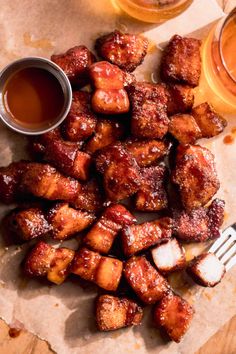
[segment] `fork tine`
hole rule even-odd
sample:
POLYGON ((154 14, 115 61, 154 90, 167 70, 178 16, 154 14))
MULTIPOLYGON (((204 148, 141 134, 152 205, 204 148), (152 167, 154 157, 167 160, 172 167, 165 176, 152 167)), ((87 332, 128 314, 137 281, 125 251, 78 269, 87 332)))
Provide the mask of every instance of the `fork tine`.
POLYGON ((226 229, 225 231, 221 233, 221 235, 213 244, 209 250, 209 252, 215 253, 216 250, 226 241, 229 236, 228 232, 226 232, 226 229))
POLYGON ((236 255, 234 256, 233 256, 225 266, 227 272, 230 268, 232 268, 236 263, 236 255))
POLYGON ((228 240, 215 252, 216 256, 219 258, 223 255, 234 242, 235 240, 235 236, 230 235, 228 240))
POLYGON ((236 243, 234 242, 230 248, 223 256, 220 260, 223 264, 230 260, 230 259, 236 252, 236 243))

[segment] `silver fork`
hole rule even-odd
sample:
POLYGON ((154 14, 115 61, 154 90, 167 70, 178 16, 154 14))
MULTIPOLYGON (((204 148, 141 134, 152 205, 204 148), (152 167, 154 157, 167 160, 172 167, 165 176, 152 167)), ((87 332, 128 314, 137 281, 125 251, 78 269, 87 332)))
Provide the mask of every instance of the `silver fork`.
POLYGON ((236 223, 234 223, 234 224, 225 229, 222 233, 221 231, 221 236, 216 240, 210 248, 208 252, 214 253, 225 266, 227 272, 232 266, 236 265, 236 223))

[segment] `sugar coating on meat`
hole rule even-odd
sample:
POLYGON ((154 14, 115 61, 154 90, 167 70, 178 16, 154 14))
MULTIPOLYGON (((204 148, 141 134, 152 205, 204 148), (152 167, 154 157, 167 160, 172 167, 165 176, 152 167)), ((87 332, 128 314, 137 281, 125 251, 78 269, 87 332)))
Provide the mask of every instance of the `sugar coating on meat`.
POLYGON ((170 133, 182 144, 190 144, 195 143, 197 139, 199 139, 202 137, 202 133, 193 116, 189 114, 177 114, 171 117, 170 116, 170 121, 168 129, 169 133, 170 133))

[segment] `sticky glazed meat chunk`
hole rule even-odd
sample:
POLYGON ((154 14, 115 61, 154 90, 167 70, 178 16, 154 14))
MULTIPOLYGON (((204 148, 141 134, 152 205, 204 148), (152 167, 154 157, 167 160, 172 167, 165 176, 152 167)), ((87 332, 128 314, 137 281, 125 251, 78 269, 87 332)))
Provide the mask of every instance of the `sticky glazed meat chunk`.
POLYGON ((135 326, 140 324, 143 316, 143 310, 136 302, 124 297, 119 297, 108 295, 101 295, 96 301, 96 320, 97 328, 101 331, 107 331, 114 330, 125 327, 135 325, 135 326))
POLYGON ((186 84, 193 87, 198 86, 201 72, 201 62, 200 51, 201 41, 197 39, 191 38, 182 37, 178 35, 174 35, 169 42, 166 48, 165 48, 161 63, 161 76, 163 80, 167 82, 174 83, 186 84))
POLYGON ((47 219, 52 228, 51 234, 54 239, 63 240, 68 238, 75 234, 80 232, 89 227, 95 219, 95 215, 84 211, 74 209, 74 208, 70 207, 68 203, 57 203, 49 209, 46 214, 47 219))
POLYGON ((225 201, 218 199, 212 201, 209 207, 202 207, 194 209, 188 212, 184 211, 174 211, 173 220, 173 232, 177 238, 185 242, 203 242, 212 239, 217 239, 220 235, 220 228, 223 222, 224 218, 224 211, 225 201))
POLYGON ((159 303, 155 306, 154 311, 154 322, 157 327, 166 332, 170 339, 178 343, 179 343, 187 331, 189 327, 193 317, 194 311, 190 304, 185 300, 179 296, 171 292, 170 292, 164 296, 159 303))
POLYGON ((99 184, 96 178, 93 178, 81 185, 81 188, 75 199, 73 200, 73 204, 76 208, 90 212, 98 212, 102 209, 104 202, 104 193, 99 184))
POLYGON ((169 142, 167 142, 155 139, 149 140, 142 140, 130 139, 125 142, 125 147, 132 155, 135 159, 137 163, 140 167, 146 167, 156 163, 157 161, 167 155, 169 152, 171 145, 169 142))
POLYGON ((97 171, 103 175, 103 182, 104 188, 106 192, 107 197, 112 201, 118 201, 128 197, 134 194, 139 188, 141 179, 137 163, 130 153, 119 143, 111 145, 99 151, 98 155, 96 159, 96 165, 97 171))
POLYGON ((76 252, 71 268, 71 272, 77 275, 86 280, 93 282, 103 289, 110 291, 116 291, 120 281, 122 273, 123 267, 123 263, 119 260, 115 258, 101 256, 99 253, 89 250, 85 248, 81 248, 80 250, 76 252))
POLYGON ((189 114, 176 114, 171 117, 168 129, 169 133, 170 133, 182 144, 192 144, 202 137, 202 133, 193 116, 189 114))
POLYGON ((167 105, 167 98, 164 85, 158 84, 159 85, 144 82, 140 82, 133 85, 129 90, 129 96, 131 104, 131 131, 132 135, 138 138, 161 139, 167 133, 169 120, 168 119, 166 111, 167 105))
POLYGON ((43 160, 43 158, 45 154, 47 145, 52 141, 55 140, 61 140, 62 138, 61 133, 59 128, 56 128, 46 133, 39 135, 33 136, 29 136, 28 141, 28 152, 34 159, 39 160, 43 160))
POLYGON ((121 235, 122 239, 122 245, 125 256, 130 256, 146 249, 156 244, 167 240, 171 238, 172 232, 172 221, 169 217, 165 217, 158 220, 147 222, 142 223, 138 225, 133 225, 123 228, 121 235))
POLYGON ((89 51, 87 47, 82 45, 71 48, 64 53, 55 55, 55 54, 51 56, 51 60, 57 64, 65 73, 68 77, 72 85, 79 86, 84 86, 88 81, 88 69, 95 60, 95 56, 89 51))
POLYGON ((125 263, 124 270, 124 274, 126 279, 129 284, 133 289, 137 295, 144 303, 149 304, 154 304, 162 298, 169 287, 167 282, 165 278, 150 264, 144 256, 140 256, 138 257, 134 256, 125 263))
POLYGON ((177 113, 183 113, 190 112, 194 103, 194 95, 193 90, 190 86, 177 84, 171 84, 166 86, 166 94, 168 99, 167 104, 167 111, 168 115, 173 115, 177 113))
POLYGON ((123 206, 119 204, 115 204, 110 206, 106 208, 102 215, 98 220, 92 227, 85 237, 83 241, 86 247, 91 249, 100 253, 106 254, 109 252, 116 237, 123 227, 133 224, 136 220, 132 214, 123 206))
POLYGON ((66 140, 73 141, 71 142, 83 141, 89 138, 94 132, 96 127, 97 121, 97 117, 92 111, 90 105, 91 96, 88 92, 78 91, 73 91, 71 108, 66 118, 63 123, 62 130, 64 136, 66 140))
POLYGON ((99 56, 126 71, 131 72, 138 66, 143 62, 144 58, 147 53, 148 45, 148 40, 141 36, 132 34, 122 33, 116 29, 115 31, 101 37, 96 40, 95 47, 97 51, 99 56))
POLYGON ((44 242, 38 242, 31 251, 27 254, 24 264, 24 270, 26 275, 34 277, 47 277, 48 280, 58 285, 62 283, 66 278, 69 273, 69 268, 72 261, 74 257, 74 251, 70 249, 66 248, 55 248, 48 244, 44 242))
POLYGON ((184 248, 181 246, 175 238, 173 238, 162 244, 158 245, 151 250, 152 257, 155 264, 158 270, 165 275, 177 270, 183 269, 186 265, 186 260, 184 248))
POLYGON ((177 150, 176 163, 175 169, 172 173, 172 181, 178 186, 184 207, 189 210, 203 206, 213 197, 219 188, 220 184, 217 176, 213 154, 206 148, 198 145, 180 145, 177 150))
POLYGON ((97 89, 93 95, 92 100, 92 104, 93 110, 97 113, 110 115, 115 114, 120 114, 127 113, 129 110, 129 106, 130 106, 128 97, 127 93, 124 89, 114 90, 107 90, 97 89))
POLYGON ((215 254, 211 253, 203 253, 193 259, 190 263, 187 268, 187 272, 193 279, 196 283, 202 286, 207 287, 212 287, 216 286, 220 282, 224 275, 226 270, 224 265, 218 258, 215 254))
POLYGON ((89 139, 85 146, 84 150, 89 153, 92 154, 96 151, 101 149, 115 142, 120 139, 124 136, 124 126, 120 122, 113 120, 100 119, 97 124, 96 127, 95 131, 94 136, 89 139))
POLYGON ((158 211, 167 208, 168 204, 168 200, 167 196, 166 187, 168 176, 168 172, 165 166, 159 165, 161 166, 157 166, 145 168, 144 167, 141 171, 142 180, 140 189, 138 191, 135 197, 135 209, 142 211, 158 211))
POLYGON ((212 107, 206 102, 203 103, 197 106, 192 109, 192 114, 201 131, 203 137, 206 138, 210 138, 215 136, 219 134, 223 131, 227 124, 227 121, 215 111, 213 107, 212 107))

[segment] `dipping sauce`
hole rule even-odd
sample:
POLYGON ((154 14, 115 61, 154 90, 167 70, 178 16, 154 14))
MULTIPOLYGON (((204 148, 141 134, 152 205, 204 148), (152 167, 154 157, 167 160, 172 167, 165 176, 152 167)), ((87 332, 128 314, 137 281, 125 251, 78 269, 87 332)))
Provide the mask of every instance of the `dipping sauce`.
POLYGON ((20 70, 13 74, 7 81, 3 90, 3 101, 5 109, 8 113, 17 123, 30 128, 36 128, 53 124, 62 111, 64 104, 64 96, 62 88, 56 77, 47 70, 35 67, 29 67, 20 70))

